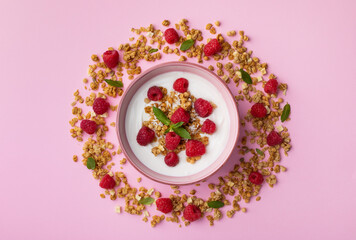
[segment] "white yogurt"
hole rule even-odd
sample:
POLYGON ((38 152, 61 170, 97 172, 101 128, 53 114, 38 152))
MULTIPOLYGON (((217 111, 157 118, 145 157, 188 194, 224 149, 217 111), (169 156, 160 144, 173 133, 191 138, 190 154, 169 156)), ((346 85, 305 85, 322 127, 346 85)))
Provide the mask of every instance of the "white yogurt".
POLYGON ((140 161, 149 168, 158 173, 170 176, 188 176, 200 172, 212 164, 222 152, 227 144, 229 133, 230 119, 227 107, 222 96, 210 82, 199 76, 191 73, 181 72, 176 71, 158 75, 147 82, 135 93, 128 107, 125 126, 127 138, 132 150, 140 161), (186 155, 184 150, 178 154, 180 161, 178 165, 174 167, 168 167, 164 162, 164 155, 155 156, 151 151, 152 147, 157 146, 157 141, 146 146, 142 146, 137 143, 136 138, 138 132, 142 126, 143 121, 149 120, 149 114, 145 113, 144 109, 148 104, 143 101, 147 96, 148 89, 152 86, 161 86, 166 88, 168 92, 173 91, 173 84, 175 80, 182 77, 189 81, 189 86, 188 90, 197 98, 202 98, 212 102, 218 106, 209 117, 200 120, 202 124, 205 119, 211 119, 216 125, 216 131, 213 135, 208 135, 209 139, 209 143, 206 147, 206 153, 195 164, 191 164, 186 161, 186 155))

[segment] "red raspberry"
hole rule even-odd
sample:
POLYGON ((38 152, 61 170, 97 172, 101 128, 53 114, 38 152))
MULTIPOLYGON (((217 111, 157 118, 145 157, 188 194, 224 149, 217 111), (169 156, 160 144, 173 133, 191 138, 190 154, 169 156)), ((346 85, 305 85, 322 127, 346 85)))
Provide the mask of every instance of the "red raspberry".
POLYGON ((208 101, 201 98, 198 98, 194 103, 194 108, 197 113, 199 116, 204 118, 209 116, 212 113, 213 109, 212 105, 208 101))
POLYGON ((216 131, 216 126, 214 122, 208 119, 206 119, 203 124, 201 128, 201 131, 205 133, 212 134, 216 131))
POLYGON ((273 146, 281 144, 283 141, 282 137, 275 131, 272 131, 268 134, 267 139, 267 143, 269 146, 273 146))
POLYGON ((96 114, 101 115, 107 112, 110 106, 110 105, 105 99, 101 98, 96 98, 93 104, 93 110, 96 114))
POLYGON ((249 176, 249 178, 250 182, 257 185, 261 185, 263 183, 264 179, 262 175, 263 174, 261 174, 258 172, 251 172, 249 176))
POLYGON ((173 114, 170 119, 173 123, 183 122, 185 123, 189 123, 190 118, 190 114, 182 108, 181 107, 177 109, 173 114))
POLYGON ((115 187, 116 185, 116 183, 113 177, 112 177, 108 174, 106 174, 101 180, 99 186, 102 188, 107 189, 111 189, 115 187))
POLYGON ((177 154, 174 152, 170 152, 165 156, 164 160, 167 166, 172 167, 176 166, 179 162, 179 158, 177 154))
POLYGON ((186 146, 186 155, 189 157, 194 157, 203 155, 206 152, 205 145, 201 142, 197 140, 188 140, 186 143, 185 148, 186 146))
POLYGON ((267 110, 263 104, 261 103, 255 103, 251 108, 251 115, 258 118, 262 118, 266 116, 267 114, 267 110))
POLYGON ((180 78, 176 80, 173 85, 174 90, 176 90, 178 92, 183 93, 187 91, 189 84, 188 80, 184 78, 180 78))
POLYGON ((173 28, 169 28, 165 30, 164 35, 165 39, 167 43, 171 44, 175 43, 179 41, 179 36, 175 29, 173 28))
POLYGON ((155 132, 149 128, 145 126, 143 126, 139 131, 136 139, 139 145, 140 144, 142 146, 146 146, 148 144, 152 142, 155 136, 155 132))
POLYGON ((172 150, 177 149, 175 148, 179 145, 181 138, 179 135, 174 132, 168 132, 165 137, 165 145, 167 149, 172 150))
POLYGON ((95 121, 87 120, 82 120, 80 124, 81 129, 85 132, 89 134, 94 134, 97 128, 97 125, 95 121))
POLYGON ((104 52, 103 56, 103 60, 105 64, 106 64, 108 68, 112 68, 116 67, 119 61, 119 55, 118 51, 114 50, 109 50, 105 52, 104 52))
POLYGON ((169 198, 160 198, 156 200, 156 202, 157 210, 158 210, 166 214, 172 211, 173 209, 173 204, 171 199, 169 198))
POLYGON ((267 93, 272 94, 276 94, 278 85, 278 81, 275 79, 271 79, 265 84, 264 91, 267 93))
POLYGON ((185 207, 183 214, 183 215, 186 221, 187 220, 191 222, 195 221, 201 218, 201 210, 196 206, 192 204, 189 204, 189 205, 185 207))
POLYGON ((148 98, 152 101, 158 101, 162 99, 163 98, 163 94, 160 88, 156 86, 151 86, 153 87, 150 87, 147 93, 148 98))
POLYGON ((213 39, 208 43, 206 44, 204 48, 204 52, 205 56, 210 56, 215 54, 221 50, 221 46, 218 40, 217 39, 213 39))

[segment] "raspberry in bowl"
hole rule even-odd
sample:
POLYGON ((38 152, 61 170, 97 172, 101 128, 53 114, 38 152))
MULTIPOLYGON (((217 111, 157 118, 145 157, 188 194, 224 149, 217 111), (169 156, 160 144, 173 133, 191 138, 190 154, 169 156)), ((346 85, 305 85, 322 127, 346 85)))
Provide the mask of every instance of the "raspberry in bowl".
POLYGON ((217 75, 198 65, 184 62, 170 62, 158 65, 141 74, 128 88, 124 94, 119 105, 119 110, 117 118, 117 133, 122 150, 131 164, 140 172, 153 180, 163 183, 178 185, 189 184, 203 180, 213 174, 226 162, 234 148, 237 141, 239 126, 238 112, 235 100, 227 86, 217 75), (138 134, 143 127, 151 129, 155 135, 154 139, 149 141, 144 146, 137 141, 138 134), (150 98, 149 89, 160 89, 163 96, 156 98, 150 98))

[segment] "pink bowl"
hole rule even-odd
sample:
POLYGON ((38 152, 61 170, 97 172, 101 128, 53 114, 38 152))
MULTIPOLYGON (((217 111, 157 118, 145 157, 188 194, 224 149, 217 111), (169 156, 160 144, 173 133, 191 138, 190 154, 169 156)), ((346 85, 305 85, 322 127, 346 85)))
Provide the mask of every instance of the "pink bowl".
POLYGON ((224 81, 220 79, 217 75, 205 68, 196 64, 184 62, 167 62, 151 68, 141 74, 135 81, 131 83, 122 96, 117 117, 116 125, 116 129, 120 145, 124 154, 131 164, 142 174, 155 181, 166 184, 175 185, 183 185, 195 183, 205 179, 210 176, 223 166, 231 154, 237 142, 239 129, 239 119, 237 107, 234 97, 224 81), (228 138, 227 145, 220 155, 210 166, 195 174, 182 177, 169 176, 158 173, 149 168, 138 159, 131 148, 126 135, 125 124, 125 120, 127 109, 132 98, 138 89, 145 83, 155 76, 172 71, 179 71, 192 73, 200 76, 208 81, 216 87, 216 90, 220 92, 223 97, 230 115, 230 132, 228 138))

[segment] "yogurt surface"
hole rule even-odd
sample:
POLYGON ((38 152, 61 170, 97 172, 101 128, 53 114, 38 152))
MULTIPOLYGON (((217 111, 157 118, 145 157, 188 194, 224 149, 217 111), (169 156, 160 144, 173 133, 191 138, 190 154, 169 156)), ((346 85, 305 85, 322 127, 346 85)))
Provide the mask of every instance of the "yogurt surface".
POLYGON ((222 96, 210 82, 195 74, 185 72, 175 71, 157 75, 144 84, 134 95, 128 107, 125 120, 125 128, 128 141, 133 152, 141 162, 149 168, 158 173, 170 176, 188 176, 200 172, 212 164, 220 155, 226 146, 229 134, 230 119, 226 104, 222 96), (189 86, 188 91, 197 98, 202 98, 216 104, 217 106, 209 117, 200 119, 202 124, 206 118, 212 120, 216 125, 216 132, 211 135, 207 135, 209 138, 209 143, 206 147, 206 152, 201 158, 193 164, 187 162, 185 151, 181 151, 178 155, 180 160, 178 165, 174 167, 168 167, 164 162, 164 155, 155 156, 150 150, 159 143, 154 142, 146 146, 142 146, 137 143, 136 138, 138 132, 142 126, 143 122, 149 120, 149 114, 145 113, 144 108, 152 103, 147 104, 143 101, 147 96, 148 89, 153 86, 160 86, 166 88, 168 93, 173 90, 173 84, 175 80, 182 77, 189 81, 189 86))

